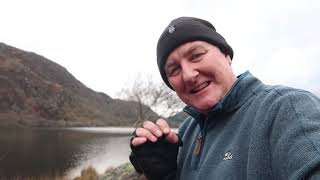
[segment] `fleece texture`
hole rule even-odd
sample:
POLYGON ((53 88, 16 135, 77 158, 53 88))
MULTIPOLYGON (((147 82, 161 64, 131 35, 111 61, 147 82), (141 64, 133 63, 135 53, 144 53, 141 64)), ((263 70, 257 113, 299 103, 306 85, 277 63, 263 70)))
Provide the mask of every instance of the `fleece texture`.
POLYGON ((177 179, 185 180, 230 179, 266 180, 275 179, 304 179, 311 171, 319 166, 320 162, 320 101, 318 97, 306 91, 282 86, 269 86, 264 84, 248 72, 238 76, 238 79, 224 99, 219 102, 207 115, 202 114, 189 107, 184 108, 185 112, 189 113, 190 117, 185 120, 179 130, 179 134, 185 144, 180 148, 178 156, 178 162, 177 179), (201 145, 197 154, 195 151, 198 137, 201 136, 201 145))

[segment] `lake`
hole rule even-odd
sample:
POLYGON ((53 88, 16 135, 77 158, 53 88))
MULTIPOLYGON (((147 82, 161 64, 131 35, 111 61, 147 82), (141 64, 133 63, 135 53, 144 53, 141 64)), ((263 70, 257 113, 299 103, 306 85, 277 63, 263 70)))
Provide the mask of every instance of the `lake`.
POLYGON ((115 167, 129 161, 128 157, 130 152, 129 143, 133 128, 70 128, 48 129, 24 129, 2 128, 0 131, 0 177, 4 178, 9 177, 40 176, 42 175, 51 176, 59 174, 66 174, 72 177, 78 176, 83 168, 90 166, 94 167, 99 173, 103 173, 108 167, 115 167))

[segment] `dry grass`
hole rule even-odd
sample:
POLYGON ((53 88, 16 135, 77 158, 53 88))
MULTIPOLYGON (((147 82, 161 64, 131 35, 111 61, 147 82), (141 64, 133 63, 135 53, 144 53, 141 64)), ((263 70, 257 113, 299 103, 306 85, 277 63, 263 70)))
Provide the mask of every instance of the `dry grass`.
POLYGON ((0 180, 148 180, 142 175, 138 175, 140 174, 136 173, 133 167, 130 163, 126 163, 116 168, 110 168, 106 170, 104 174, 100 175, 98 174, 96 170, 92 167, 91 166, 81 171, 81 175, 77 177, 73 178, 68 177, 59 175, 51 176, 47 175, 34 177, 25 177, 19 176, 12 178, 1 178, 0 176, 0 180))
POLYGON ((81 173, 82 174, 78 177, 74 178, 74 180, 97 180, 99 177, 98 172, 97 174, 96 170, 92 167, 91 166, 87 168, 82 170, 81 173))
POLYGON ((0 180, 67 180, 71 179, 63 176, 53 176, 55 177, 50 176, 42 175, 44 176, 31 177, 33 176, 25 177, 19 176, 11 178, 1 178, 0 176, 0 180))

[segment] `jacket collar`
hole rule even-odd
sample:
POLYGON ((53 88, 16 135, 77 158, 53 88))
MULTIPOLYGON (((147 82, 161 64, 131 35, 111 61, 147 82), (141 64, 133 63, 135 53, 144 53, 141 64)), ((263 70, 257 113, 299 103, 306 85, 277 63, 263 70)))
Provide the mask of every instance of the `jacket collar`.
POLYGON ((215 105, 213 107, 209 112, 210 113, 206 114, 199 112, 195 109, 189 106, 186 106, 183 110, 195 119, 202 119, 208 116, 209 117, 217 114, 223 113, 227 113, 233 111, 237 109, 251 97, 252 97, 259 88, 263 85, 261 81, 256 78, 248 71, 246 71, 246 72, 238 76, 236 81, 231 88, 224 98, 221 100, 215 105))

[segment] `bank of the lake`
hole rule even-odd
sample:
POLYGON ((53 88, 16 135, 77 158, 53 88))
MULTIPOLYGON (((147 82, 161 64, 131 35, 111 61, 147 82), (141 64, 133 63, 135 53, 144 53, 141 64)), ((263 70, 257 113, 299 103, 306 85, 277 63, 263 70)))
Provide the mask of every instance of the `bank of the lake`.
POLYGON ((115 168, 110 168, 106 170, 103 174, 98 174, 94 168, 90 167, 82 170, 80 176, 73 178, 75 180, 147 180, 144 175, 141 175, 136 172, 133 166, 129 163, 125 163, 115 168))

